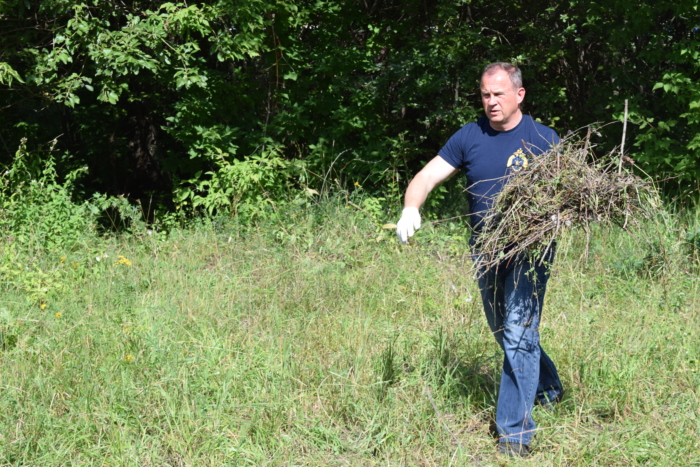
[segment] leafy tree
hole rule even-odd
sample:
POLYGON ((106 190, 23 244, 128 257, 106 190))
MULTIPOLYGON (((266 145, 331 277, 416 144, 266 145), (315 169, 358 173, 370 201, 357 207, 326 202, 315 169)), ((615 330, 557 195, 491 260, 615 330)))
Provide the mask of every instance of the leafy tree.
MULTIPOLYGON (((644 170, 660 178, 678 177, 673 186, 685 189, 700 176, 700 66, 698 40, 700 17, 696 2, 684 0, 672 4, 647 1, 604 4, 591 0, 513 2, 473 0, 280 1, 258 0, 211 0, 202 2, 11 0, 0 6, 3 31, 0 35, 0 134, 3 160, 10 162, 22 137, 30 137, 29 148, 59 136, 57 148, 65 155, 58 166, 65 173, 86 163, 91 177, 86 190, 155 198, 156 202, 199 209, 239 211, 239 204, 263 206, 292 183, 322 185, 330 177, 360 183, 367 189, 398 190, 426 159, 433 156, 452 132, 481 113, 477 79, 484 63, 501 60, 522 64, 528 93, 525 110, 562 133, 596 122, 621 121, 625 99, 630 109, 627 149, 644 170)), ((602 127, 599 150, 608 151, 621 142, 622 124, 602 127)))

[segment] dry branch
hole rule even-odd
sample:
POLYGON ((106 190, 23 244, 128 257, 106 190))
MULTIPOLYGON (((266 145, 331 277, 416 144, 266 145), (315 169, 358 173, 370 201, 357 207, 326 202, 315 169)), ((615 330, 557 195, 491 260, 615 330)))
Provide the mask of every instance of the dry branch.
MULTIPOLYGON (((509 176, 501 192, 497 195, 491 208, 484 216, 483 227, 476 244, 477 250, 481 253, 477 268, 488 268, 523 254, 541 262, 564 229, 581 228, 590 233, 591 224, 616 225, 626 229, 630 223, 649 213, 658 206, 658 196, 652 183, 644 181, 627 169, 618 172, 618 155, 617 150, 598 161, 589 161, 592 146, 590 142, 591 130, 581 139, 577 134, 569 136, 546 153, 533 157, 529 167, 509 176)), ((621 155, 627 166, 635 164, 630 158, 621 155)))

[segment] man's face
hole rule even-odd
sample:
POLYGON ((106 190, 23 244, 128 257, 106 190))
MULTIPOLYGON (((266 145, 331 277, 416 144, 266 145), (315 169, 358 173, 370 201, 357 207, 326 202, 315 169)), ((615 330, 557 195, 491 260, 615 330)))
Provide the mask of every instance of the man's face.
POLYGON ((519 104, 523 101, 525 94, 525 88, 514 88, 506 71, 499 70, 492 74, 483 76, 481 83, 481 92, 484 109, 492 128, 498 131, 506 131, 515 128, 522 118, 522 114, 519 108, 519 104))

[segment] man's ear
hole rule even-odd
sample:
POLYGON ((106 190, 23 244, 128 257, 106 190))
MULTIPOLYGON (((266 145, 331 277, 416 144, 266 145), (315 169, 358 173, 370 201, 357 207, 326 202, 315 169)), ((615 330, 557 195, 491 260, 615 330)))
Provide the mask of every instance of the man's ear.
POLYGON ((517 91, 517 99, 518 104, 521 104, 524 99, 526 93, 525 89, 521 87, 517 91))

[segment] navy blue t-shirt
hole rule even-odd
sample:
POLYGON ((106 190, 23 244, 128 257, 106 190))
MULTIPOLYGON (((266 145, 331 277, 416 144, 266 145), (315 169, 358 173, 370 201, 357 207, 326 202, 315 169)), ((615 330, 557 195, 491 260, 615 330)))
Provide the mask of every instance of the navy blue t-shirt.
POLYGON ((490 126, 488 118, 484 116, 476 122, 465 125, 452 136, 437 154, 456 169, 464 169, 467 181, 467 196, 470 209, 471 225, 476 233, 481 229, 482 217, 492 204, 493 200, 503 186, 506 176, 527 167, 531 158, 550 149, 551 145, 560 142, 557 134, 551 129, 537 122, 528 115, 523 115, 522 119, 516 127, 508 131, 497 131, 490 126))

